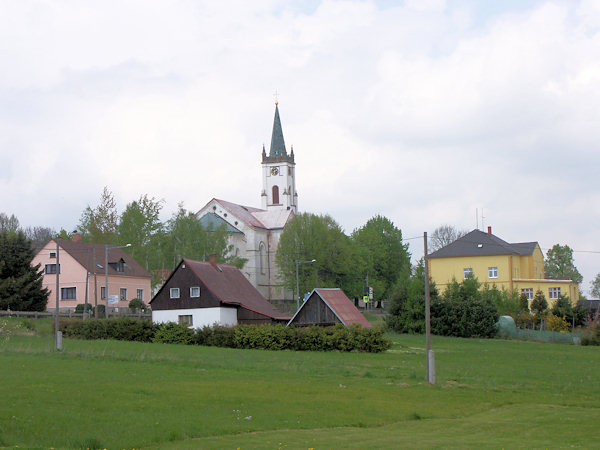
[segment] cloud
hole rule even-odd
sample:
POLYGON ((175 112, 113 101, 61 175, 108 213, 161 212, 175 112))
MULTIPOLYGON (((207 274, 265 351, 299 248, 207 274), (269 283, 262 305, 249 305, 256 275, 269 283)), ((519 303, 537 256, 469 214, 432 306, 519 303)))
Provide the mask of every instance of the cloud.
MULTIPOLYGON (((96 203, 105 184, 114 192, 120 209, 143 193, 166 200, 167 217, 182 200, 188 209, 197 210, 213 197, 259 206, 261 185, 260 156, 263 143, 269 146, 273 114, 273 93, 278 89, 284 137, 296 154, 300 208, 333 216, 348 233, 376 214, 386 215, 410 237, 448 222, 467 229, 475 228, 475 210, 482 211, 499 236, 509 241, 539 240, 543 247, 563 242, 581 250, 600 250, 595 228, 599 190, 597 183, 600 101, 600 17, 596 2, 537 1, 516 5, 434 1, 422 2, 319 1, 294 4, 277 0, 252 2, 129 1, 116 2, 36 1, 0 3, 0 57, 7 69, 0 72, 0 188, 3 212, 16 214, 25 226, 75 227, 84 206, 96 203)), ((587 281, 595 275, 597 265, 588 255, 580 268, 587 281)))

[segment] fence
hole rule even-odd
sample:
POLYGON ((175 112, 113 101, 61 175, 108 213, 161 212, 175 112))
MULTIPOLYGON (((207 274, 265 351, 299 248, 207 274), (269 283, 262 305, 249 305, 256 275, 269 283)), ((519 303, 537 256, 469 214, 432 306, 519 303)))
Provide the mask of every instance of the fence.
POLYGON ((503 330, 499 333, 500 337, 513 339, 543 342, 548 342, 572 344, 580 344, 584 333, 572 332, 561 332, 545 330, 537 330, 515 328, 509 331, 503 330))
MULTIPOLYGON (((0 310, 0 317, 25 317, 37 319, 51 317, 55 317, 55 313, 51 311, 35 312, 37 311, 10 311, 12 310, 4 311, 0 310)), ((119 311, 108 311, 108 317, 127 317, 151 320, 151 312, 134 312, 127 308, 120 308, 119 311)), ((78 318, 93 318, 93 314, 80 312, 76 312, 72 310, 59 311, 59 317, 78 318)), ((104 318, 104 312, 100 315, 104 318)))

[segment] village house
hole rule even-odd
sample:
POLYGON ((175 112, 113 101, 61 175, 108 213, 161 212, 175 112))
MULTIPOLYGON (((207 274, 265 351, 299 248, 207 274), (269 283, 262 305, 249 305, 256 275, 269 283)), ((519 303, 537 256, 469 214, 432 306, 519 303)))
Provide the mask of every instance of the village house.
POLYGON ((51 240, 38 250, 32 261, 33 266, 40 264, 43 271, 43 287, 50 291, 47 310, 55 310, 56 286, 56 275, 59 271, 59 310, 74 310, 78 304, 103 305, 107 306, 109 311, 128 306, 132 299, 137 298, 147 304, 151 294, 151 274, 145 270, 121 248, 111 245, 83 243, 80 235, 75 235, 73 241, 58 239, 58 254, 56 240, 51 240), (108 280, 108 297, 105 289, 108 280), (104 265, 107 258, 109 265, 104 265), (57 268, 57 259, 60 260, 57 268))
POLYGON ((286 323, 291 317, 282 313, 266 300, 237 267, 217 264, 216 255, 210 255, 210 262, 205 262, 183 259, 150 302, 152 309, 152 322, 157 323, 175 322, 197 328, 216 325, 225 326, 233 326, 239 324, 263 324, 286 323))
POLYGON ((525 294, 529 301, 533 300, 536 290, 542 290, 549 304, 553 305, 560 295, 568 296, 575 307, 579 299, 578 283, 568 279, 552 279, 545 276, 543 252, 537 242, 509 243, 492 234, 492 230, 489 226, 487 233, 479 230, 474 230, 446 246, 428 255, 427 259, 430 276, 441 292, 454 280, 461 281, 469 277, 475 277, 480 282, 495 285, 500 289, 515 290, 520 294, 525 294))

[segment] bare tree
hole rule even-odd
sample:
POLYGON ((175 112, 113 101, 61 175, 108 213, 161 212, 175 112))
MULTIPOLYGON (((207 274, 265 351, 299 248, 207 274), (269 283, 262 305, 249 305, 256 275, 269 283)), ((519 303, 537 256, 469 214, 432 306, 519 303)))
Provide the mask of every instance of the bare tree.
POLYGON ((47 227, 37 226, 32 227, 28 227, 22 230, 27 238, 31 241, 31 245, 34 249, 42 246, 55 236, 56 236, 56 232, 52 229, 47 227))
POLYGON ((16 216, 13 215, 9 216, 1 211, 0 216, 0 231, 5 231, 16 232, 20 226, 19 221, 16 216))
POLYGON ((466 230, 461 230, 451 225, 445 224, 440 226, 434 230, 430 237, 429 247, 431 252, 436 251, 444 247, 460 238, 469 232, 466 230))

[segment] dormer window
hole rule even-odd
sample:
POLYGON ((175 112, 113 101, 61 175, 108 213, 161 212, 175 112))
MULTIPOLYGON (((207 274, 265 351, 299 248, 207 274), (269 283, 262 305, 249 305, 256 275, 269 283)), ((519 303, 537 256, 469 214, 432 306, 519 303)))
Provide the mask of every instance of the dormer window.
POLYGON ((109 266, 110 266, 117 272, 122 273, 124 272, 125 262, 122 258, 117 262, 114 262, 110 263, 109 261, 109 266))

